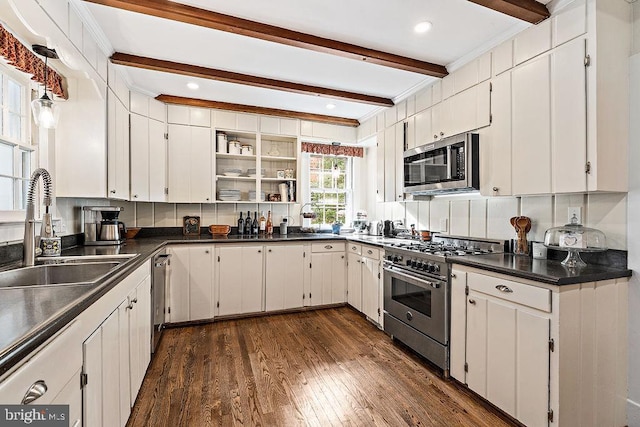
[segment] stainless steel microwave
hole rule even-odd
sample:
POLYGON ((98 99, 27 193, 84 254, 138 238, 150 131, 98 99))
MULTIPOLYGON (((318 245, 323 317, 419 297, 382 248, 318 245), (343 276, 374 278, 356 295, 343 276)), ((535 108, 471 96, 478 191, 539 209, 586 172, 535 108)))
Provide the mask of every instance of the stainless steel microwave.
POLYGON ((446 138, 432 143, 423 145, 404 152, 404 192, 416 195, 427 195, 474 191, 479 189, 479 134, 466 133, 446 138))

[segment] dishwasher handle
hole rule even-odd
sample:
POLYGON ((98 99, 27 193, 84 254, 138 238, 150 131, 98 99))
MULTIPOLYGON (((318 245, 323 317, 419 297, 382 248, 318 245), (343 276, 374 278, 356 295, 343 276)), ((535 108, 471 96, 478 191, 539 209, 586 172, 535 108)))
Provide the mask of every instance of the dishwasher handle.
POLYGON ((158 268, 166 266, 169 262, 170 259, 172 255, 170 254, 162 254, 157 256, 154 260, 154 266, 158 268))

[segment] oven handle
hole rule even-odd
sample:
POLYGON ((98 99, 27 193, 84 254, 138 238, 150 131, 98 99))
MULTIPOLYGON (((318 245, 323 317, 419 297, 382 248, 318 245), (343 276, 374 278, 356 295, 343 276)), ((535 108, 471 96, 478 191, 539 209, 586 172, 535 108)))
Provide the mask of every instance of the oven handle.
POLYGON ((435 282, 430 281, 424 278, 419 278, 415 276, 404 273, 394 269, 388 267, 384 267, 383 270, 393 275, 399 276, 406 279, 411 280, 411 283, 417 286, 422 288, 426 288, 430 287, 434 289, 440 289, 442 285, 441 283, 435 282))

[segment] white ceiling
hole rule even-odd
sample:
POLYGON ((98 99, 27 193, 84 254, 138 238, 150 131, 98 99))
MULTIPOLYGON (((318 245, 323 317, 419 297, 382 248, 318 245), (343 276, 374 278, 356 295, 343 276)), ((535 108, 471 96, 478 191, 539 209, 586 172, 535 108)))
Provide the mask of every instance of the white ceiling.
MULTIPOLYGON (((377 0, 251 0, 239 1, 217 0, 180 0, 185 4, 306 33, 443 65, 450 65, 463 58, 471 56, 529 25, 515 19, 464 0, 405 0, 399 1, 377 0), (418 35, 413 32, 414 25, 423 20, 430 20, 434 27, 426 34, 418 35)), ((428 76, 251 38, 89 3, 82 2, 104 34, 114 51, 301 83, 397 99, 433 80, 428 76)), ((134 88, 153 95, 164 94, 362 119, 381 108, 365 104, 297 94, 126 67, 120 67, 126 71, 134 88), (201 88, 195 91, 185 87, 188 81, 196 81, 201 88), (336 104, 335 110, 326 109, 326 103, 336 104)))

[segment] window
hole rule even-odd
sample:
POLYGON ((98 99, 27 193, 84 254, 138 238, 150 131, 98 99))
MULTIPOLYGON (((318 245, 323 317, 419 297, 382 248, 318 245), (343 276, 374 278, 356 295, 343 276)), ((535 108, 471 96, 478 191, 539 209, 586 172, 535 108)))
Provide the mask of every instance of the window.
POLYGON ((32 166, 31 162, 33 150, 27 144, 28 107, 26 77, 24 85, 17 79, 13 77, 14 72, 0 65, 0 211, 20 210, 26 208, 26 197, 32 166))
POLYGON ((351 157, 316 154, 310 154, 309 171, 309 178, 312 209, 317 216, 312 221, 312 225, 328 225, 338 222, 345 224, 351 217, 351 194, 352 180, 351 157))

